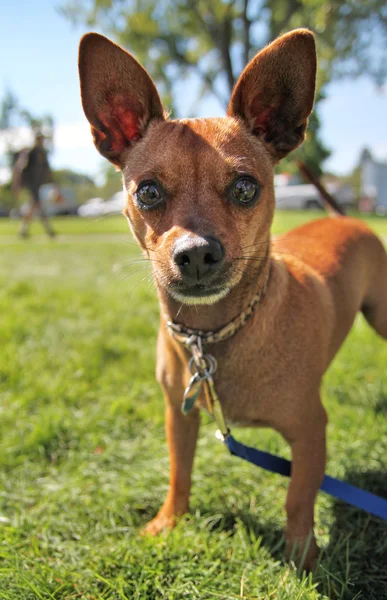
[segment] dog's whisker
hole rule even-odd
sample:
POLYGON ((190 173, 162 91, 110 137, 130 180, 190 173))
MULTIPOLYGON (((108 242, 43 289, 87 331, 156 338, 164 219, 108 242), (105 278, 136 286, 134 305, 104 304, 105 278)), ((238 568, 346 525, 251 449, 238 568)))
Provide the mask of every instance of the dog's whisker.
MULTIPOLYGON (((260 263, 264 262, 264 259, 260 257, 256 257, 250 256, 252 257, 237 257, 233 260, 237 261, 254 262, 260 263)), ((286 261, 271 257, 269 260, 276 263, 283 264, 287 265, 286 261)))
MULTIPOLYGON (((111 272, 108 276, 109 280, 114 278, 122 272, 127 270, 127 268, 131 268, 124 265, 119 268, 111 272)), ((150 267, 150 265, 142 265, 140 268, 133 271, 129 271, 122 280, 123 281, 127 278, 141 270, 143 270, 150 267)))
POLYGON ((138 259, 136 260, 132 260, 127 263, 123 262, 117 270, 113 270, 112 273, 115 274, 119 272, 124 269, 128 268, 134 264, 147 263, 147 266, 151 267, 151 264, 149 260, 142 259, 138 259))
POLYGON ((175 320, 177 319, 183 307, 183 303, 181 303, 179 308, 175 316, 175 320))
POLYGON ((137 283, 132 289, 129 293, 128 298, 129 299, 130 299, 135 291, 138 287, 140 285, 144 282, 148 280, 149 282, 151 275, 148 275, 142 279, 138 282, 137 283))
MULTIPOLYGON (((287 252, 283 250, 280 250, 275 247, 274 248, 273 245, 271 249, 273 253, 278 254, 287 254, 291 256, 298 256, 292 252, 287 252)), ((256 248, 256 249, 260 251, 261 249, 259 244, 252 244, 252 245, 241 247, 241 251, 249 250, 252 251, 256 248)))
MULTIPOLYGON (((139 251, 139 247, 138 243, 127 240, 124 240, 125 242, 126 243, 135 246, 139 251)), ((157 252, 157 250, 146 246, 147 245, 143 245, 143 249, 145 249, 152 252, 157 252)))
MULTIPOLYGON (((148 268, 148 265, 144 266, 140 267, 142 268, 136 269, 136 270, 129 273, 122 278, 120 280, 118 283, 121 284, 128 279, 138 273, 148 268)), ((152 275, 151 272, 148 276, 152 275)), ((113 276, 113 275, 114 274, 110 275, 113 276)))
POLYGON ((256 242, 252 244, 246 245, 241 247, 241 250, 243 250, 247 249, 251 247, 260 246, 264 246, 264 245, 268 246, 273 243, 269 240, 270 241, 264 241, 256 242))

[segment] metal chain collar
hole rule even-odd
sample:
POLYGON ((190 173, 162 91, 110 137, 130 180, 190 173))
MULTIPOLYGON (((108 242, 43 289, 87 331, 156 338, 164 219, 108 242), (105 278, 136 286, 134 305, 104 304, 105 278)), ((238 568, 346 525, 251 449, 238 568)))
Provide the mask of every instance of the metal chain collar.
POLYGON ((248 305, 247 309, 225 326, 216 332, 207 332, 187 328, 167 320, 167 327, 170 335, 189 350, 192 355, 188 363, 189 370, 192 375, 184 393, 182 407, 183 414, 188 414, 203 388, 206 393, 207 408, 219 427, 219 434, 223 440, 227 438, 230 432, 226 424, 220 402, 214 386, 213 376, 217 369, 217 362, 214 356, 203 351, 203 344, 214 344, 225 340, 233 336, 247 322, 266 290, 270 274, 270 260, 269 258, 265 281, 261 288, 248 305))

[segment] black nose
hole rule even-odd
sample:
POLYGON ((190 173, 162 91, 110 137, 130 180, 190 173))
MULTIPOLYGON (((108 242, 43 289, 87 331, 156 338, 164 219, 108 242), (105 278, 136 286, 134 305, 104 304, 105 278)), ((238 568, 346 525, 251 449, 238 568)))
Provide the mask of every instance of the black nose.
POLYGON ((174 261, 184 277, 198 282, 208 275, 214 273, 222 267, 224 260, 224 249, 221 243, 218 239, 210 237, 194 237, 184 236, 178 239, 174 247, 173 256, 174 261))

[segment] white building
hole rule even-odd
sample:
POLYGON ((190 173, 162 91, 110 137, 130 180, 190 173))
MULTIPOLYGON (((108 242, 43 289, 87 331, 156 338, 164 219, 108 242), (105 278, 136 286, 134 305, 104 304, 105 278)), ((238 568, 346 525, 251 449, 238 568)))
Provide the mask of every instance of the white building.
POLYGON ((370 151, 366 149, 362 152, 360 164, 361 168, 361 196, 363 204, 369 203, 371 209, 375 210, 377 214, 387 214, 387 162, 377 162, 373 157, 370 151))

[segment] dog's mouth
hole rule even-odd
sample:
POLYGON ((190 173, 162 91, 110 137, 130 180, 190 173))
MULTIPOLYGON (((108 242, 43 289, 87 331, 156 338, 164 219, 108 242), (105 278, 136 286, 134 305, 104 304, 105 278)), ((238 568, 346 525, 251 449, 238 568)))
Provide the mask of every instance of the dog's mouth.
POLYGON ((233 270, 230 267, 221 273, 196 281, 189 281, 182 279, 170 279, 166 290, 169 295, 177 301, 184 304, 197 305, 207 305, 214 304, 227 296, 236 283, 233 277, 233 270))
POLYGON ((226 297, 239 282, 242 275, 242 271, 234 268, 234 265, 229 263, 220 272, 209 274, 203 277, 192 278, 177 276, 176 272, 166 272, 158 268, 154 264, 154 275, 159 287, 164 289, 168 296, 180 303, 188 305, 211 305, 216 303, 226 297))
POLYGON ((189 286, 185 286, 180 283, 169 285, 167 291, 174 299, 182 303, 191 305, 206 304, 214 304, 223 298, 227 296, 231 289, 229 285, 225 284, 221 285, 210 285, 203 283, 199 283, 189 286))

